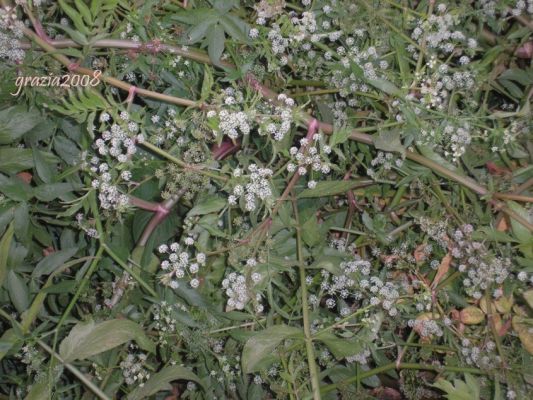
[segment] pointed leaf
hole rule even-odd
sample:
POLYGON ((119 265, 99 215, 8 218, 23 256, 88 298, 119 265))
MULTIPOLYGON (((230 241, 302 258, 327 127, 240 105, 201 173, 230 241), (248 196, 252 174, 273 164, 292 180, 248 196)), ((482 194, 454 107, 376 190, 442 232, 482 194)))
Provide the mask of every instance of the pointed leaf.
POLYGON ((302 330, 297 328, 284 325, 276 325, 259 332, 250 338, 249 338, 244 347, 242 354, 242 367, 244 373, 251 373, 256 371, 256 368, 263 359, 270 355, 277 346, 285 339, 302 337, 302 330))
POLYGON ((138 345, 145 350, 151 352, 155 352, 155 345, 148 338, 141 327, 136 323, 130 320, 121 320, 115 319, 97 323, 91 320, 85 323, 78 323, 61 343, 59 351, 62 358, 67 362, 79 359, 81 360, 106 351, 134 339, 138 345))

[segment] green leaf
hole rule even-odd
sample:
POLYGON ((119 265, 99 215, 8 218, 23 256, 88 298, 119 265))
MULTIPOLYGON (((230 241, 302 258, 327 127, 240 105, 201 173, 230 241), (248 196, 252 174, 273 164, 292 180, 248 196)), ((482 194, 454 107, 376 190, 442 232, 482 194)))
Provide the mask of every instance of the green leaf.
MULTIPOLYGON (((81 16, 75 9, 70 6, 63 0, 59 0, 59 3, 64 12, 67 14, 74 24, 76 28, 81 34, 88 35, 90 32, 84 23, 81 16)), ((73 41, 75 39, 72 37, 73 41)))
POLYGON ((428 146, 424 145, 417 145, 417 147, 420 153, 425 157, 437 163, 442 166, 443 166, 452 171, 457 171, 457 167, 453 164, 449 162, 442 157, 438 154, 432 149, 428 146))
POLYGON ((27 132, 43 121, 43 120, 39 112, 35 109, 27 110, 24 106, 16 105, 0 111, 0 144, 9 144, 14 142, 27 132))
POLYGON ((249 26, 245 22, 241 20, 237 17, 231 14, 225 14, 220 17, 220 22, 223 26, 224 30, 235 40, 245 43, 250 43, 249 32, 249 26))
MULTIPOLYGON (((520 242, 524 243, 528 243, 532 241, 533 237, 528 228, 523 225, 511 217, 510 220, 513 232, 516 237, 520 242)), ((528 221, 531 222, 528 212, 519 204, 513 201, 506 202, 510 209, 528 221)))
POLYGON ((345 193, 350 190, 361 185, 360 181, 344 181, 319 181, 314 189, 306 189, 299 193, 298 198, 311 198, 331 196, 345 193))
POLYGON ((222 210, 227 204, 226 200, 219 197, 208 197, 204 201, 197 205, 192 208, 187 215, 189 217, 200 215, 204 215, 222 210))
POLYGON ((162 390, 170 390, 171 388, 170 382, 177 380, 184 380, 196 382, 205 389, 205 386, 203 382, 198 376, 188 369, 177 365, 164 367, 162 370, 152 376, 145 382, 143 386, 136 389, 128 395, 127 400, 140 400, 149 398, 152 395, 162 390))
POLYGON ((401 135, 400 131, 381 131, 378 136, 374 136, 374 145, 377 149, 389 152, 394 152, 399 153, 405 156, 405 149, 401 142, 401 135))
POLYGON ((190 28, 187 33, 187 41, 190 45, 198 42, 205 38, 208 32, 208 30, 212 25, 216 23, 216 19, 211 16, 208 16, 198 24, 190 28))
POLYGON ((214 81, 212 71, 211 73, 211 69, 208 65, 204 65, 204 76, 201 91, 201 101, 203 101, 207 100, 211 93, 212 88, 214 81))
POLYGON ((10 248, 13 237, 14 231, 13 223, 11 223, 0 240, 0 288, 3 284, 8 272, 7 267, 7 262, 10 248))
POLYGON ((21 313, 27 309, 30 303, 29 294, 28 288, 23 279, 16 273, 12 270, 10 270, 7 275, 7 289, 11 300, 16 310, 21 313))
POLYGON ((6 177, 0 173, 0 193, 2 193, 6 196, 16 201, 24 201, 29 200, 32 196, 32 188, 26 183, 17 177, 11 178, 6 177))
POLYGON ((91 12, 85 3, 81 0, 75 0, 75 3, 78 10, 85 21, 87 25, 92 25, 93 21, 91 12))
POLYGON ((33 159, 35 166, 36 171, 38 176, 44 181, 42 182, 48 183, 52 181, 54 174, 53 169, 47 161, 44 156, 43 152, 37 149, 33 149, 33 159))
POLYGON ((335 336, 333 333, 328 332, 324 332, 317 336, 316 335, 316 339, 324 343, 329 349, 333 355, 337 360, 341 360, 346 357, 352 356, 362 352, 365 348, 366 343, 356 337, 352 338, 344 338, 335 336))
POLYGON ((314 246, 318 244, 321 240, 321 234, 317 220, 316 216, 312 216, 306 220, 302 225, 302 238, 305 243, 309 246, 314 246))
POLYGON ((33 167, 32 151, 31 149, 17 148, 0 148, 0 172, 8 174, 15 174, 21 171, 29 169, 33 167))
POLYGON ((334 131, 330 138, 329 143, 330 147, 334 147, 339 144, 346 142, 349 138, 351 134, 351 129, 345 128, 339 128, 334 131))
POLYGON ((145 334, 142 328, 136 323, 130 320, 122 319, 123 320, 115 319, 97 323, 92 320, 85 323, 79 323, 73 327, 69 334, 60 344, 59 353, 66 362, 70 362, 78 359, 82 360, 113 348, 131 340, 135 340, 140 347, 147 351, 151 352, 155 352, 155 346, 145 334))
POLYGON ((504 79, 514 81, 524 86, 528 85, 533 84, 533 70, 527 71, 527 72, 521 69, 515 68, 511 68, 506 70, 500 75, 498 79, 504 79))
POLYGON ((35 188, 34 189, 34 193, 37 198, 42 201, 50 201, 55 199, 60 198, 66 194, 71 192, 80 188, 79 186, 76 186, 71 183, 61 182, 63 183, 53 183, 41 185, 35 188))
POLYGON ((435 383, 431 386, 438 388, 446 393, 446 398, 450 400, 480 400, 480 389, 479 382, 474 377, 467 373, 465 373, 466 382, 458 379, 454 379, 454 384, 446 380, 441 378, 435 383))
POLYGON ((49 275, 56 269, 62 265, 68 260, 74 256, 78 250, 78 248, 71 248, 58 251, 56 251, 40 260, 33 271, 32 274, 33 277, 37 278, 43 275, 49 275))
POLYGON ((384 79, 366 79, 367 82, 379 90, 384 92, 390 95, 397 96, 401 96, 401 92, 395 85, 388 81, 384 79))
POLYGON ((301 338, 303 334, 301 329, 284 325, 276 325, 259 332, 247 340, 246 344, 244 346, 241 359, 243 371, 245 373, 251 373, 256 371, 258 366, 263 359, 270 355, 279 344, 282 341, 289 338, 301 338))
POLYGON ((21 336, 16 332, 12 329, 7 329, 0 338, 0 360, 2 360, 5 356, 13 347, 18 342, 22 340, 21 336))
POLYGON ((211 25, 209 29, 207 34, 207 38, 208 54, 211 61, 214 65, 220 65, 220 58, 224 50, 225 44, 225 33, 223 28, 218 23, 215 25, 211 25))
POLYGON ((33 384, 30 390, 24 399, 25 400, 45 400, 49 399, 50 390, 52 389, 50 384, 47 379, 33 384))

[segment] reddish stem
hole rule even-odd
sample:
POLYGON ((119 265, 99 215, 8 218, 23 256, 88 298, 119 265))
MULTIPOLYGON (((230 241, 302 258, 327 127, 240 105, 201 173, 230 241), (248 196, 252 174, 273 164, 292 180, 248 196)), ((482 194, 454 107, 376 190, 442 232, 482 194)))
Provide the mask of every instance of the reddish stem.
POLYGON ((218 160, 222 160, 232 154, 236 153, 240 148, 240 142, 238 141, 234 142, 229 139, 225 138, 220 145, 214 145, 211 149, 213 159, 218 160))

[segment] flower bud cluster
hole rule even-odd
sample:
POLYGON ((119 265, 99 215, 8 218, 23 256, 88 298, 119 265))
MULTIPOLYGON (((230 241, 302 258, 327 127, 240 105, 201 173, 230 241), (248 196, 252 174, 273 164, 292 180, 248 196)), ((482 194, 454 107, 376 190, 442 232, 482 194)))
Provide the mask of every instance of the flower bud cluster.
POLYGON ((206 262, 206 254, 198 252, 195 257, 191 256, 188 247, 194 245, 194 238, 188 237, 184 240, 185 247, 176 242, 172 243, 170 246, 163 244, 158 247, 159 254, 168 255, 166 259, 161 262, 160 266, 163 272, 160 278, 162 283, 174 289, 178 288, 181 280, 185 278, 189 279, 189 283, 192 288, 198 288, 200 281, 198 278, 198 274, 201 267, 205 266, 206 262))
POLYGON ((237 205, 239 199, 242 199, 244 210, 249 211, 247 212, 253 211, 258 207, 258 203, 266 201, 272 197, 272 192, 269 180, 273 172, 271 169, 258 167, 255 163, 248 166, 249 175, 242 175, 242 171, 239 168, 234 171, 234 177, 238 178, 239 183, 233 187, 232 193, 228 198, 229 205, 237 205))

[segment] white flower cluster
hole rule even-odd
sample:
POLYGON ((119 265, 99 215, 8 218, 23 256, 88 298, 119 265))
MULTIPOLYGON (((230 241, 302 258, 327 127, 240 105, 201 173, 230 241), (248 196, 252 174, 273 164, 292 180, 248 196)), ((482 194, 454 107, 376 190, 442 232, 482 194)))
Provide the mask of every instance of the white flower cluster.
POLYGON ((83 213, 80 213, 76 214, 76 219, 78 227, 86 233, 88 237, 95 238, 99 238, 99 234, 97 230, 94 228, 90 227, 86 221, 83 213))
POLYGON ((261 135, 267 133, 277 141, 281 141, 289 131, 293 120, 293 108, 295 104, 294 100, 288 97, 284 94, 278 94, 277 103, 264 103, 260 105, 262 117, 259 118, 260 127, 258 129, 258 133, 261 135))
MULTIPOLYGON (((246 276, 232 272, 222 281, 222 286, 225 290, 226 295, 228 296, 227 307, 229 310, 233 309, 242 310, 254 296, 251 287, 246 283, 246 276)), ((259 313, 263 311, 263 306, 260 302, 261 298, 261 294, 256 294, 255 296, 256 304, 256 312, 259 313)), ((260 275, 258 279, 252 280, 251 286, 255 285, 260 279, 260 275)))
POLYGON ((377 168, 382 169, 386 172, 391 170, 394 165, 400 169, 403 164, 403 159, 398 157, 394 154, 390 152, 385 152, 379 151, 376 157, 370 161, 373 168, 369 168, 367 171, 367 176, 374 178, 378 178, 378 173, 374 170, 377 168))
POLYGON ((444 155, 447 156, 452 155, 452 162, 457 162, 461 156, 465 153, 466 147, 470 144, 471 140, 471 136, 469 130, 470 127, 466 124, 462 127, 455 127, 451 125, 444 126, 444 140, 449 143, 448 146, 450 148, 444 151, 444 155), (449 137, 449 141, 445 140, 449 137))
POLYGON ((425 338, 433 335, 439 337, 443 336, 443 332, 436 320, 432 319, 418 319, 414 320, 412 319, 408 321, 408 325, 416 331, 420 336, 425 338))
POLYGON ((0 8, 0 59, 4 58, 14 63, 19 63, 24 59, 25 53, 20 47, 19 39, 23 37, 23 29, 25 27, 21 20, 17 20, 16 9, 9 6, 4 7, 6 8, 0 8))
POLYGON ((446 13, 446 6, 442 4, 437 7, 437 13, 430 15, 428 19, 422 19, 418 21, 417 26, 413 31, 411 35, 412 39, 416 40, 419 45, 425 42, 430 49, 438 49, 448 54, 452 53, 456 49, 456 43, 468 42, 466 36, 460 31, 453 29, 460 22, 458 18, 450 13, 446 13))
MULTIPOLYGON (((98 197, 100 202, 100 206, 105 210, 113 210, 122 211, 129 205, 129 199, 127 195, 120 192, 119 187, 112 183, 112 176, 110 172, 108 172, 108 168, 97 168, 101 173, 100 178, 93 179, 92 183, 92 187, 98 190, 98 197)), ((100 165, 100 167, 108 165, 104 163, 100 165)))
POLYGON ((180 309, 181 311, 188 312, 187 306, 179 303, 169 304, 163 300, 160 304, 154 305, 153 312, 153 322, 154 320, 153 328, 158 332, 159 338, 159 343, 164 345, 168 343, 168 337, 176 332, 176 328, 178 323, 173 314, 176 309, 180 309))
MULTIPOLYGON (((312 174, 317 173, 328 174, 331 170, 328 156, 332 151, 330 146, 323 143, 323 136, 317 133, 313 135, 311 143, 306 137, 299 140, 300 147, 293 146, 289 150, 292 159, 290 163, 287 164, 287 172, 292 173, 296 172, 300 175, 306 175, 309 167, 311 167, 312 174)), ((316 185, 316 181, 310 179, 307 186, 312 190, 316 185)))
MULTIPOLYGON (((136 153, 136 148, 135 141, 143 142, 145 137, 141 134, 136 134, 139 129, 138 124, 132 121, 129 122, 129 116, 127 112, 121 112, 120 117, 127 129, 123 128, 119 123, 112 123, 110 129, 103 131, 101 137, 95 141, 94 145, 100 155, 104 156, 109 155, 121 163, 127 162, 132 155, 136 153)), ((110 120, 110 115, 104 112, 100 116, 100 122, 106 122, 110 120)))
MULTIPOLYGON (((190 279, 189 283, 192 288, 197 288, 200 283, 198 277, 198 273, 201 266, 205 266, 206 262, 206 254, 199 252, 194 259, 185 248, 184 250, 179 243, 175 242, 170 245, 163 244, 158 247, 159 254, 168 254, 168 259, 162 261, 160 265, 164 273, 161 277, 161 282, 175 289, 179 287, 179 280, 184 278, 187 275, 190 279)), ((186 246, 191 246, 195 243, 193 237, 187 237, 185 241, 186 246)))
MULTIPOLYGON (((369 261, 360 259, 353 260, 341 263, 342 274, 338 275, 333 275, 329 272, 325 270, 321 270, 322 281, 319 287, 323 293, 329 296, 338 296, 343 299, 353 298, 354 300, 363 301, 373 306, 381 305, 382 308, 387 311, 390 316, 396 316, 398 312, 395 305, 400 296, 397 286, 392 282, 384 282, 377 276, 369 276, 371 271, 371 265, 369 261)), ((334 308, 336 304, 335 300, 331 297, 325 301, 328 308, 334 308)), ((309 302, 317 304, 318 297, 315 295, 309 302)))
POLYGON ((252 129, 253 118, 240 109, 244 101, 244 97, 241 91, 228 87, 222 91, 222 107, 219 111, 211 110, 207 112, 207 118, 211 119, 216 117, 219 121, 218 126, 221 133, 232 139, 236 139, 241 135, 248 135, 252 129))
MULTIPOLYGON (((370 91, 370 87, 366 84, 365 80, 384 78, 380 71, 387 69, 388 65, 387 61, 382 59, 375 46, 361 48, 356 44, 360 38, 357 36, 348 36, 346 39, 346 47, 340 45, 337 49, 337 54, 341 55, 340 62, 341 68, 334 71, 332 75, 325 78, 336 88, 339 89, 339 95, 346 98, 351 97, 358 91, 365 93, 370 91), (363 79, 353 72, 354 65, 362 71, 365 79, 363 79)), ((350 106, 355 106, 357 101, 353 98, 348 99, 350 106)), ((325 53, 326 60, 331 58, 325 53)), ((365 42, 361 39, 361 46, 365 42)))
MULTIPOLYGON (((264 202, 272 196, 272 191, 270 185, 269 179, 272 175, 273 171, 267 168, 260 168, 255 164, 251 164, 248 166, 249 176, 242 176, 242 180, 248 180, 248 183, 238 184, 234 186, 232 194, 227 198, 230 205, 236 205, 241 197, 244 201, 244 209, 247 211, 254 211, 258 205, 258 201, 264 202)), ((241 169, 234 170, 234 176, 241 177, 241 169)))
POLYGON ((368 363, 368 359, 371 355, 371 354, 370 350, 366 349, 359 353, 352 356, 350 356, 346 357, 346 362, 351 363, 355 362, 362 365, 366 365, 368 363))
POLYGON ((461 354, 468 365, 472 365, 484 370, 491 369, 500 364, 501 360, 500 356, 495 352, 496 346, 494 342, 489 340, 482 346, 475 346, 469 339, 465 338, 462 341, 461 354))
POLYGON ((147 359, 147 355, 143 353, 135 354, 130 352, 120 364, 121 371, 127 385, 134 385, 138 384, 141 388, 144 384, 144 382, 150 378, 150 373, 144 366, 147 359))

